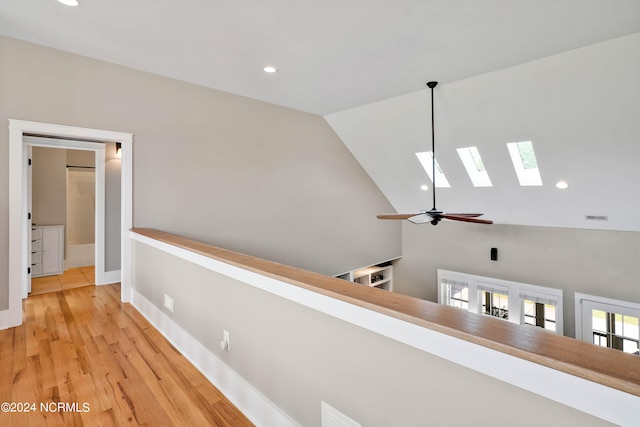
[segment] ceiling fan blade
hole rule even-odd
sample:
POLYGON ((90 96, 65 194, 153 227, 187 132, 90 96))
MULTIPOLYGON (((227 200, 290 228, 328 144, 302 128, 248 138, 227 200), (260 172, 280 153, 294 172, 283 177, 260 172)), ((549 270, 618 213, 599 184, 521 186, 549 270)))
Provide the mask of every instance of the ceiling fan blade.
POLYGON ((481 213, 447 213, 447 215, 448 215, 473 218, 478 217, 484 215, 481 213))
POLYGON ((445 214, 440 215, 444 218, 452 220, 482 224, 493 224, 493 221, 475 218, 473 217, 445 214))
POLYGON ((381 214, 377 215, 377 219, 381 219, 402 220, 411 218, 412 217, 419 215, 421 215, 421 213, 398 213, 396 214, 381 214))
POLYGON ((415 224, 421 224, 425 223, 430 222, 433 220, 433 216, 428 213, 430 212, 422 212, 420 213, 415 215, 407 219, 411 222, 415 224))

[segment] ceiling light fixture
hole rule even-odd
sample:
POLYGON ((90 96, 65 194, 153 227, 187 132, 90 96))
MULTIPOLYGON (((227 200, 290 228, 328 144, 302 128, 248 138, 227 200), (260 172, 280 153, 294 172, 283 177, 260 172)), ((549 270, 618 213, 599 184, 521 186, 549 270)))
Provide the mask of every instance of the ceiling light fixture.
POLYGON ((272 66, 267 66, 263 68, 263 71, 267 73, 273 73, 277 72, 277 68, 276 68, 272 66))
POLYGON ((566 181, 559 181, 558 183, 557 181, 556 187, 559 189, 564 189, 568 188, 569 185, 568 184, 566 181))
POLYGON ((429 187, 425 184, 424 184, 420 186, 421 190, 426 191, 428 191, 429 187))
POLYGON ((75 7, 80 5, 78 0, 57 0, 58 2, 67 6, 75 7))

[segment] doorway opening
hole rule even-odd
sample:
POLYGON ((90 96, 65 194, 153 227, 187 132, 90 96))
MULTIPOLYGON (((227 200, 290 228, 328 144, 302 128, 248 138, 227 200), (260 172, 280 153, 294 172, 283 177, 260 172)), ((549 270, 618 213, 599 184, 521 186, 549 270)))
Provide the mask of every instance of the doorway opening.
POLYGON ((30 204, 32 217, 31 238, 27 243, 31 242, 31 279, 28 288, 28 296, 92 285, 96 283, 96 260, 104 254, 104 272, 98 282, 109 283, 103 278, 107 271, 112 276, 118 275, 120 268, 120 193, 121 175, 120 160, 117 156, 115 143, 101 143, 85 142, 96 149, 67 148, 65 139, 25 136, 24 141, 31 150, 31 166, 27 172, 30 176, 31 188, 26 190, 31 196, 30 204), (96 159, 103 157, 100 151, 105 151, 106 167, 97 169, 105 174, 96 179, 96 159), (96 239, 100 234, 95 232, 97 228, 105 228, 104 239, 96 239), (96 195, 111 194, 110 200, 97 200, 96 195), (99 206, 104 206, 104 218, 98 216, 99 206), (96 189, 99 184, 105 189, 96 189), (102 249, 98 250, 98 245, 102 245, 102 249))
MULTIPOLYGON (((96 249, 96 285, 121 282, 121 301, 128 302, 131 298, 131 268, 130 264, 131 252, 131 242, 127 233, 132 226, 132 134, 94 129, 10 119, 9 123, 10 137, 9 157, 10 169, 9 183, 10 189, 10 230, 9 241, 11 249, 9 263, 9 310, 0 313, 0 329, 16 326, 22 324, 22 298, 26 297, 30 281, 31 267, 31 228, 32 213, 29 204, 29 154, 35 142, 27 140, 35 135, 55 145, 54 140, 64 140, 64 147, 71 149, 90 150, 96 152, 96 182, 103 176, 106 165, 104 152, 106 143, 118 143, 121 148, 121 169, 120 198, 121 208, 119 229, 120 269, 113 274, 105 269, 104 244, 98 244, 98 240, 105 238, 104 202, 98 207, 99 200, 104 200, 104 185, 96 185, 96 225, 95 229, 96 249)), ((44 140, 38 143, 45 144, 44 140)))

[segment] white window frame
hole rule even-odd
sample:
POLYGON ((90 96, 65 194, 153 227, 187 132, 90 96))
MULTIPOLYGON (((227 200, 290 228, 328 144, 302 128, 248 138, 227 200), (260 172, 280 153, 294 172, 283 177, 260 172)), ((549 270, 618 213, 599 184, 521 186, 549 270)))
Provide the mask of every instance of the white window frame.
POLYGON ((524 324, 524 297, 541 301, 555 305, 556 309, 556 333, 562 336, 564 331, 563 312, 563 291, 558 289, 499 279, 452 271, 437 269, 438 291, 438 303, 448 305, 446 285, 442 279, 468 283, 469 307, 468 311, 477 314, 481 313, 482 303, 481 294, 483 290, 507 294, 509 299, 508 308, 509 312, 508 321, 513 323, 524 324))
MULTIPOLYGON (((447 288, 448 284, 443 283, 443 279, 448 280, 453 282, 466 283, 467 287, 467 292, 469 300, 472 298, 470 293, 469 286, 469 280, 467 275, 460 273, 451 272, 443 270, 438 270, 438 302, 441 304, 447 305, 455 307, 449 303, 450 292, 447 288), (441 272, 444 274, 441 276, 441 272)), ((471 307, 471 300, 468 301, 468 306, 471 307)))
POLYGON ((536 167, 528 169, 524 167, 523 161, 520 150, 520 144, 525 143, 530 143, 535 157, 535 152, 532 141, 522 141, 518 142, 511 142, 506 144, 516 173, 521 186, 543 186, 539 168, 537 164, 537 157, 536 160, 536 167))
POLYGON ((614 299, 575 292, 575 334, 577 339, 594 344, 592 335, 593 329, 591 318, 591 311, 594 309, 607 312, 631 316, 640 318, 640 304, 628 301, 614 299))
POLYGON ((474 145, 473 147, 457 148, 457 152, 474 187, 492 187, 492 184, 485 166, 483 170, 480 170, 477 163, 478 159, 474 157, 472 149, 476 151, 481 162, 483 162, 478 150, 474 145))
POLYGON ((435 170, 433 170, 433 151, 423 152, 415 153, 419 161, 427 174, 436 188, 450 188, 451 186, 445 175, 443 170, 439 164, 437 158, 435 160, 435 170), (433 174, 435 174, 435 182, 434 178, 433 174))

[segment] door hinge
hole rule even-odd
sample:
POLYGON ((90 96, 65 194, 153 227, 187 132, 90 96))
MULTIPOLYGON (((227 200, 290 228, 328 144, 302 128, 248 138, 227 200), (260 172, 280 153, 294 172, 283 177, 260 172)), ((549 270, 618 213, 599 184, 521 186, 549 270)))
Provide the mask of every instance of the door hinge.
POLYGON ((28 274, 31 274, 31 269, 32 268, 28 267, 28 274))
POLYGON ((31 220, 31 213, 28 213, 28 220, 31 220))
POLYGON ((29 158, 28 161, 28 165, 31 166, 32 164, 32 159, 29 158))

